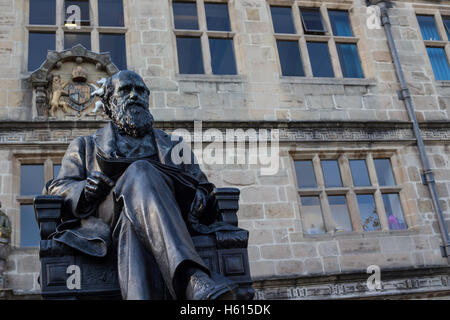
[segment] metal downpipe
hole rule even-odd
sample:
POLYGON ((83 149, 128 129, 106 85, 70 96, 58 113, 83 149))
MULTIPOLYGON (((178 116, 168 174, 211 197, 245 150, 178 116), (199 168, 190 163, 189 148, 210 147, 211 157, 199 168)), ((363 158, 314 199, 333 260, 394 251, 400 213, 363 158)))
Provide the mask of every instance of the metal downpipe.
POLYGON ((441 249, 443 256, 448 258, 446 259, 450 265, 450 239, 446 223, 443 214, 442 208, 440 204, 433 172, 430 165, 426 150, 416 116, 415 114, 413 101, 407 84, 397 50, 392 33, 390 20, 388 11, 391 6, 390 1, 371 0, 370 4, 379 6, 381 13, 381 21, 386 33, 389 46, 393 59, 397 75, 400 82, 401 89, 399 92, 399 99, 404 100, 410 119, 413 125, 413 129, 423 167, 424 180, 429 190, 431 196, 434 209, 436 213, 443 242, 441 249))

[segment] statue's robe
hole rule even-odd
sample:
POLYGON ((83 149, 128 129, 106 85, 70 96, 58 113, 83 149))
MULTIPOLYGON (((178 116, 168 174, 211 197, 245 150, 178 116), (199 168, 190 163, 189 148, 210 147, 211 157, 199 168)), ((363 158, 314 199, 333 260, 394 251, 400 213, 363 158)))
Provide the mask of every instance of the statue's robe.
MULTIPOLYGON (((73 140, 65 153, 58 176, 47 187, 49 194, 63 196, 66 215, 53 236, 55 240, 92 256, 102 257, 114 249, 118 256, 119 280, 123 297, 127 299, 163 299, 167 288, 171 295, 175 298, 174 277, 180 265, 188 261, 209 272, 201 259, 196 252, 185 224, 187 215, 197 189, 202 188, 208 195, 214 188, 194 160, 193 154, 190 155, 190 163, 175 164, 172 160, 172 152, 181 152, 186 149, 180 147, 182 142, 182 138, 175 138, 158 129, 153 129, 157 153, 142 160, 136 159, 121 159, 117 157, 118 151, 114 124, 110 122, 107 126, 97 131, 94 135, 79 137, 73 140), (80 198, 86 184, 86 180, 93 171, 100 171, 111 177, 111 166, 106 166, 102 159, 109 161, 130 162, 128 167, 119 169, 115 186, 104 200, 95 205, 93 210, 85 211, 79 209, 80 198)), ((178 159, 183 159, 181 153, 178 159)))

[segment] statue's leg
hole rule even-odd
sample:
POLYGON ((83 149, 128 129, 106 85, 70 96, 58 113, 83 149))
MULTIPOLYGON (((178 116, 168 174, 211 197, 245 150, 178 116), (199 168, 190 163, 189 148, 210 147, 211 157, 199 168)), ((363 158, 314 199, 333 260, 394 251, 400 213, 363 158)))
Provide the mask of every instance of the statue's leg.
POLYGON ((113 192, 115 201, 122 209, 122 213, 130 222, 137 237, 147 251, 153 255, 168 289, 172 295, 176 298, 176 289, 174 283, 180 265, 193 265, 209 273, 209 271, 196 251, 174 195, 174 188, 172 179, 147 161, 137 161, 131 164, 118 180, 113 192))
POLYGON ((119 281, 123 300, 165 300, 167 297, 167 290, 155 259, 152 254, 148 253, 145 249, 142 243, 138 239, 130 222, 123 213, 119 219, 113 233, 113 238, 117 247, 118 261, 118 267, 119 281))

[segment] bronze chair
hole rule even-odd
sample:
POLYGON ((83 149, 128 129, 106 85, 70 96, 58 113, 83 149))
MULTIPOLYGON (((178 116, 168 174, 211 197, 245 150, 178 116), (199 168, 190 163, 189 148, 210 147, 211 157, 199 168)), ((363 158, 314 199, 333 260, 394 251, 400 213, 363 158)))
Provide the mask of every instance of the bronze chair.
MULTIPOLYGON (((105 258, 97 258, 88 256, 52 239, 51 235, 55 232, 57 226, 61 221, 64 199, 58 196, 40 195, 34 198, 34 206, 36 217, 40 230, 40 255, 41 269, 40 278, 41 292, 43 299, 121 299, 117 273, 117 261, 115 253, 111 252, 105 258), (66 282, 72 271, 68 267, 72 265, 78 266, 81 273, 81 287, 70 289, 66 282)), ((209 235, 194 235, 192 239, 199 254, 211 270, 221 274, 236 282, 239 286, 236 292, 236 299, 247 300, 253 299, 254 295, 250 274, 247 249, 248 241, 248 230, 240 229, 235 231, 219 231, 209 235)), ((239 188, 216 188, 208 202, 207 209, 209 222, 220 221, 236 226, 238 223, 237 212, 239 208, 239 188)))

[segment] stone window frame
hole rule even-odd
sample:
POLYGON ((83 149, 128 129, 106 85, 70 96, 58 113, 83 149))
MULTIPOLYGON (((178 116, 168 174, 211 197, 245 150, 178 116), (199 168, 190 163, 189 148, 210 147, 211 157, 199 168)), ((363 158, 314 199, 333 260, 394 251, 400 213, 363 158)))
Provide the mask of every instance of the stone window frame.
POLYGON ((303 218, 302 211, 301 196, 319 196, 321 208, 325 229, 325 233, 321 234, 307 234, 302 228, 302 232, 305 238, 317 238, 352 235, 355 234, 372 235, 383 234, 403 234, 408 233, 414 230, 415 224, 414 211, 410 207, 408 192, 405 183, 405 174, 401 166, 400 159, 397 150, 384 149, 374 150, 353 150, 325 151, 319 151, 315 152, 309 151, 291 151, 291 168, 297 194, 297 199, 301 220, 303 225, 303 218), (327 199, 327 195, 342 195, 346 197, 347 205, 350 219, 353 231, 335 232, 332 227, 333 226, 330 208, 327 199), (364 231, 362 225, 356 195, 360 194, 373 194, 378 215, 382 229, 373 231, 364 231), (384 193, 397 193, 399 197, 404 219, 407 225, 407 229, 395 230, 390 230, 384 206, 382 195, 384 193), (293 161, 306 160, 312 161, 317 184, 317 188, 304 188, 300 189, 297 184, 297 174, 293 161), (323 172, 320 160, 338 160, 343 187, 325 187, 323 172), (377 175, 373 159, 390 158, 394 178, 397 184, 394 186, 379 186, 377 175), (365 160, 372 186, 358 187, 353 186, 353 181, 350 168, 349 160, 365 160))
MULTIPOLYGON (((90 10, 89 14, 90 20, 90 26, 85 26, 81 25, 79 29, 71 29, 64 26, 65 15, 64 0, 56 0, 56 18, 55 25, 41 25, 29 24, 29 4, 30 0, 26 0, 24 10, 25 14, 24 18, 26 31, 25 52, 23 64, 25 73, 31 74, 33 70, 28 71, 28 53, 29 55, 28 41, 30 32, 55 32, 55 50, 59 52, 64 50, 64 32, 77 33, 90 33, 91 47, 90 51, 100 53, 100 33, 117 34, 123 34, 125 37, 125 43, 127 43, 128 19, 127 11, 128 9, 127 1, 123 1, 124 27, 99 26, 98 5, 98 0, 89 0, 89 6, 90 10)), ((130 64, 130 53, 127 44, 125 47, 128 67, 130 64)))
POLYGON ((365 58, 363 49, 360 43, 363 37, 363 33, 354 26, 357 24, 357 18, 352 12, 353 5, 348 3, 329 3, 323 2, 318 6, 318 2, 284 0, 266 0, 266 8, 272 28, 273 38, 273 44, 276 52, 277 66, 281 79, 305 79, 314 81, 325 82, 330 79, 334 80, 353 81, 364 83, 371 75, 371 70, 368 64, 368 59, 365 58), (283 76, 276 40, 285 40, 298 41, 301 54, 301 59, 305 76, 283 76), (318 42, 327 42, 334 74, 333 78, 314 77, 313 74, 307 47, 307 41, 318 42), (344 78, 337 49, 337 43, 356 44, 359 58, 364 78, 344 78), (296 30, 296 34, 276 34, 273 28, 273 23, 270 6, 274 6, 291 7, 294 25, 296 30), (314 8, 319 9, 324 24, 327 31, 324 35, 313 35, 305 34, 299 7, 308 8, 314 8), (332 29, 330 19, 328 14, 328 10, 340 10, 348 12, 351 26, 353 33, 353 37, 332 36, 332 29))
MULTIPOLYGON (((425 51, 427 47, 433 47, 444 48, 445 53, 450 66, 450 39, 447 34, 445 25, 444 25, 442 17, 445 16, 450 16, 450 10, 446 9, 443 7, 438 7, 434 9, 429 9, 418 7, 416 7, 414 11, 415 15, 415 19, 417 26, 418 33, 420 38, 424 44, 425 51), (422 34, 421 32, 419 23, 417 19, 417 15, 424 15, 433 16, 436 26, 438 32, 442 40, 423 40, 422 34)), ((433 81, 439 84, 446 84, 450 85, 450 80, 436 80, 432 66, 428 54, 425 52, 426 60, 427 58, 429 68, 433 77, 433 81)))
MULTIPOLYGON (((29 249, 30 247, 21 247, 20 238, 21 240, 21 218, 20 209, 21 205, 32 205, 34 200, 34 195, 21 195, 20 192, 21 165, 44 165, 44 184, 53 178, 53 166, 61 164, 64 155, 64 151, 60 152, 53 152, 48 154, 36 153, 13 153, 13 171, 15 178, 13 181, 13 191, 16 195, 15 197, 17 208, 17 215, 14 217, 12 225, 12 246, 18 248, 25 249, 29 249)), ((32 250, 35 247, 31 247, 32 250)))
POLYGON ((172 30, 173 37, 172 42, 175 49, 174 59, 175 73, 177 78, 195 79, 199 77, 204 78, 216 78, 239 79, 242 73, 242 69, 240 65, 240 60, 238 47, 239 47, 237 36, 238 27, 234 21, 234 13, 230 5, 232 1, 228 0, 179 0, 182 2, 187 2, 196 3, 199 30, 191 30, 175 29, 175 20, 173 10, 173 2, 177 2, 174 0, 169 0, 170 21, 172 30), (202 53, 202 57, 204 70, 204 74, 181 74, 179 71, 179 67, 176 38, 179 36, 183 36, 200 37, 202 53), (212 73, 211 56, 209 41, 210 37, 216 38, 231 39, 233 42, 233 48, 235 56, 236 70, 237 74, 225 75, 217 75, 212 73), (208 30, 207 26, 205 6, 203 5, 206 3, 223 3, 227 4, 231 31, 212 31, 208 30))

